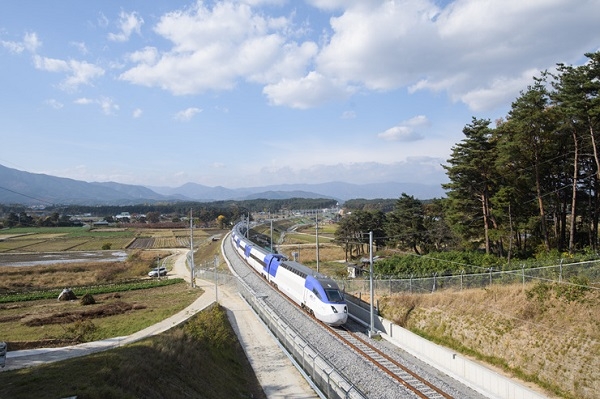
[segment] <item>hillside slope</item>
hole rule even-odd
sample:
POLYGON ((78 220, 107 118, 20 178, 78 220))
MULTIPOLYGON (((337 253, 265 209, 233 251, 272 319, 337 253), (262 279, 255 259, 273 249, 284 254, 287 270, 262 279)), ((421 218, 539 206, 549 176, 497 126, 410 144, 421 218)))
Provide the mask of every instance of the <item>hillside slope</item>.
POLYGON ((596 399, 600 389, 600 291, 583 289, 567 290, 558 285, 538 283, 530 286, 494 286, 490 288, 459 291, 441 291, 431 294, 402 294, 380 299, 380 311, 384 317, 436 342, 501 368, 508 374, 536 384, 556 396, 572 399, 596 399))

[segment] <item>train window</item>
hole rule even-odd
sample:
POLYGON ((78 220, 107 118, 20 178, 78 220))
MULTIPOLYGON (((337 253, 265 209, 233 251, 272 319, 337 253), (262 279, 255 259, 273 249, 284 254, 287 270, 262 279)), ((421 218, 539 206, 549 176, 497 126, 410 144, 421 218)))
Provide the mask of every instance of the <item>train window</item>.
POLYGON ((307 278, 307 274, 295 268, 288 264, 284 263, 282 263, 281 266, 293 273, 303 278, 307 278))
POLYGON ((329 301, 332 302, 343 302, 343 298, 340 291, 336 289, 325 289, 325 292, 329 301))
POLYGON ((313 292, 318 299, 321 300, 322 300, 321 296, 317 289, 315 288, 313 288, 313 292))

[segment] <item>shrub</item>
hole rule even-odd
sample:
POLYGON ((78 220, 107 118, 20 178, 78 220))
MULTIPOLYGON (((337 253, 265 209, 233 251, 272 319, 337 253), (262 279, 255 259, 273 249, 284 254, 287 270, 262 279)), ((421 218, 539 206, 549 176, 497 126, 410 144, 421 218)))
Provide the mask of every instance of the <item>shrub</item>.
POLYGON ((550 299, 551 295, 551 285, 543 281, 538 282, 531 288, 526 291, 526 296, 528 300, 533 300, 537 302, 542 305, 543 304, 550 299))
POLYGON ((95 299, 94 298, 91 294, 87 293, 80 299, 81 306, 82 305, 91 305, 96 303, 95 299))
POLYGON ((557 298, 563 299, 567 302, 581 302, 585 297, 588 291, 590 291, 589 285, 590 285, 589 278, 575 276, 569 279, 569 284, 556 284, 555 291, 557 298))
POLYGON ((91 320, 78 320, 71 326, 66 328, 65 337, 77 342, 86 342, 92 340, 97 327, 91 320))

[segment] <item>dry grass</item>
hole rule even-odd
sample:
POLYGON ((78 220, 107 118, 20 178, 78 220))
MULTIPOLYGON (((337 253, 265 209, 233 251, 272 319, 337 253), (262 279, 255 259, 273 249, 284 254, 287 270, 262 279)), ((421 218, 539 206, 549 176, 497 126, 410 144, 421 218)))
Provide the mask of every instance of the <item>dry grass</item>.
MULTIPOLYGON (((42 300, 11 303, 0 305, 0 328, 3 340, 10 341, 12 350, 16 349, 13 341, 27 341, 58 340, 58 344, 75 339, 82 329, 86 329, 84 340, 90 340, 130 334, 165 318, 182 309, 200 295, 200 290, 189 291, 185 283, 171 286, 97 296, 95 305, 83 306, 77 301, 42 300)), ((148 270, 153 267, 157 256, 164 257, 171 253, 165 251, 138 251, 132 253, 126 262, 81 263, 18 267, 0 267, 0 273, 3 277, 0 283, 0 292, 21 292, 69 287, 81 287, 142 278, 146 278, 148 270)))
POLYGON ((206 235, 203 240, 196 244, 196 240, 194 240, 195 244, 195 262, 196 266, 201 268, 204 265, 209 265, 209 267, 213 267, 214 258, 217 257, 218 263, 218 269, 222 271, 227 271, 228 267, 221 253, 221 241, 230 230, 220 230, 216 229, 208 231, 211 233, 206 235), (210 236, 220 236, 221 238, 215 241, 205 239, 210 236))
POLYGON ((201 294, 201 290, 191 290, 186 283, 157 288, 94 296, 95 305, 82 305, 79 300, 72 301, 44 300, 11 303, 0 305, 0 328, 3 340, 9 342, 9 350, 14 350, 48 345, 44 340, 57 340, 61 346, 66 343, 81 342, 131 334, 155 323, 179 311, 192 302, 201 294))
POLYGON ((200 397, 209 399, 226 398, 266 398, 227 319, 225 310, 216 305, 196 315, 183 325, 156 336, 126 346, 80 358, 19 370, 0 373, 0 398, 58 398, 76 396, 80 398, 181 398, 200 397))
POLYGON ((149 270, 153 267, 157 256, 163 258, 171 253, 166 251, 137 251, 131 253, 126 262, 67 263, 50 265, 17 267, 8 266, 0 267, 0 274, 2 278, 0 282, 0 293, 7 292, 21 292, 29 290, 37 290, 92 285, 103 283, 108 283, 123 280, 133 279, 146 276, 149 270))
POLYGON ((404 294, 380 299, 381 312, 385 317, 441 343, 455 348, 500 367, 511 374, 543 386, 554 394, 564 398, 593 399, 600 390, 600 292, 588 292, 581 300, 568 302, 562 298, 550 295, 542 300, 526 295, 526 291, 535 292, 536 286, 523 287, 519 286, 494 286, 488 289, 477 289, 458 292, 444 291, 426 295, 404 294))

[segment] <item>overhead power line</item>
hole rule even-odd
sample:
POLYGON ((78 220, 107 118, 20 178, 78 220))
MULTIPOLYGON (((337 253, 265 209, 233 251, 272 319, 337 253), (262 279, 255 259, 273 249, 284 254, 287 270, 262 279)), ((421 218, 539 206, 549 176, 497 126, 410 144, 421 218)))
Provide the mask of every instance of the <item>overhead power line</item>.
POLYGON ((54 204, 48 201, 38 198, 25 194, 9 189, 5 187, 0 186, 0 189, 2 189, 15 194, 20 195, 27 198, 35 200, 40 202, 45 203, 49 205, 54 205, 54 204))

